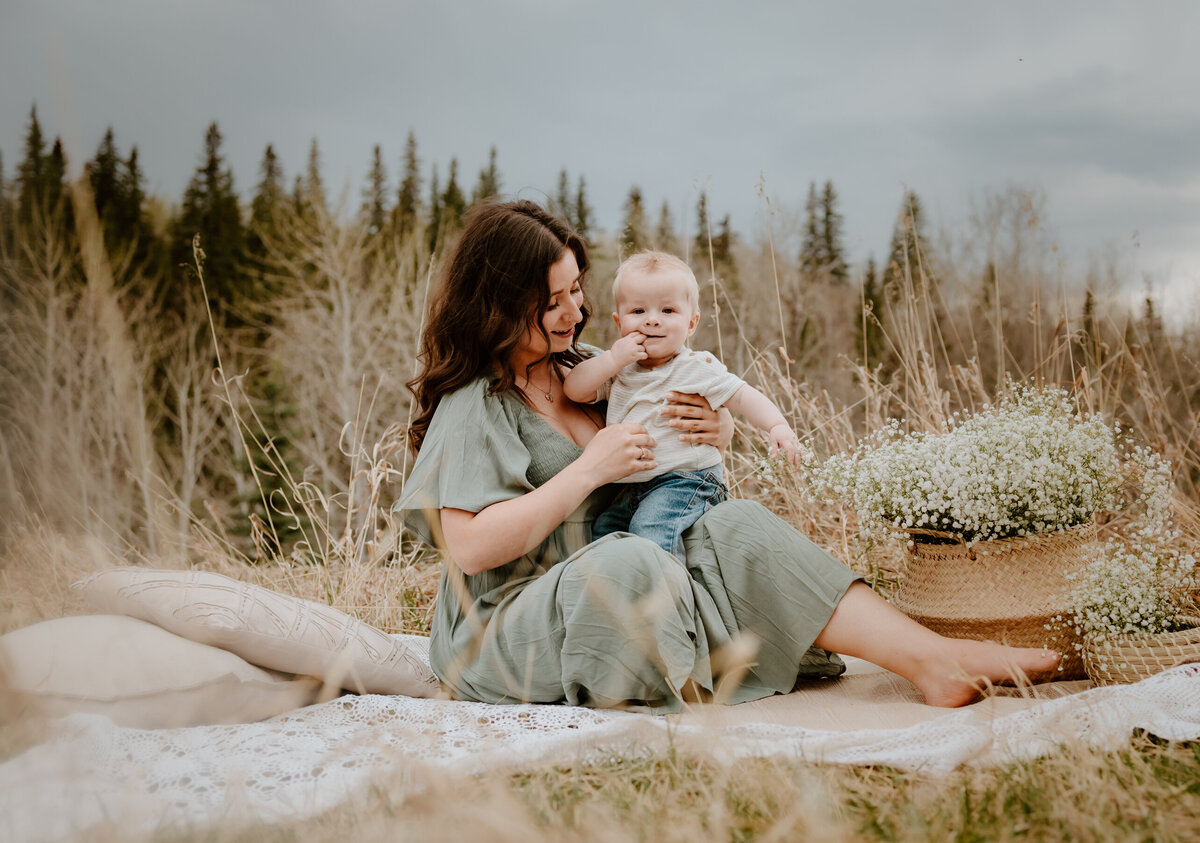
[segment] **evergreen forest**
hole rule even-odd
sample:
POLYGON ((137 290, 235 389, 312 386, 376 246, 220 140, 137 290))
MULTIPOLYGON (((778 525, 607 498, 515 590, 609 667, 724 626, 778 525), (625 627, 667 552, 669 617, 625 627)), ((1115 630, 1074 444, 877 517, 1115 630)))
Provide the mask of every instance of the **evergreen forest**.
MULTIPOLYGON (((378 144, 364 158, 362 182, 350 206, 333 198, 322 177, 320 145, 313 139, 303 171, 287 174, 271 144, 264 149, 252 189, 243 193, 224 157, 222 132, 214 121, 198 142, 198 163, 181 197, 149 196, 136 145, 122 145, 111 127, 72 181, 61 140, 46 137, 32 108, 16 165, 0 153, 0 506, 7 515, 0 544, 31 522, 101 537, 113 545, 187 560, 217 541, 253 560, 291 554, 296 559, 352 558, 405 540, 379 525, 376 508, 394 495, 411 459, 402 444, 424 304, 438 267, 471 205, 506 192, 496 148, 477 174, 462 173, 455 158, 441 171, 410 131, 395 159, 378 144)), ((695 340, 775 398, 820 453, 843 447, 888 415, 920 428, 987 401, 1011 378, 1063 383, 1123 421, 1181 466, 1180 491, 1195 496, 1200 395, 1200 331, 1188 326, 1167 327, 1153 293, 1134 299, 1119 261, 1064 267, 1038 222, 1044 199, 1036 190, 1008 189, 979 203, 962 237, 929 231, 921 198, 910 188, 897 197, 894 228, 878 234, 888 250, 859 263, 848 260, 838 193, 830 179, 798 186, 796 209, 778 208, 742 231, 701 192, 692 209, 656 202, 631 185, 613 233, 599 228, 585 178, 563 168, 546 201, 588 241, 594 260, 588 290, 596 317, 584 338, 601 346, 613 340, 608 283, 620 257, 645 248, 665 249, 687 258, 701 282, 703 319, 695 340)), ((751 458, 761 445, 745 430, 735 446, 751 458)), ((743 491, 771 495, 748 470, 743 491)))

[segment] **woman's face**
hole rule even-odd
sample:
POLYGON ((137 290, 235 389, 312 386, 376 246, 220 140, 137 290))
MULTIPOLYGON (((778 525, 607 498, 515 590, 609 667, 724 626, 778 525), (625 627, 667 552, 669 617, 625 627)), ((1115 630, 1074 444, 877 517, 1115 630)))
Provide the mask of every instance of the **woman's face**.
POLYGON ((532 328, 526 332, 523 354, 531 359, 539 359, 549 353, 564 352, 570 348, 575 334, 575 328, 582 319, 583 292, 580 281, 580 272, 576 258, 572 250, 565 248, 560 259, 551 266, 548 277, 549 291, 549 300, 546 310, 541 316, 541 323, 549 337, 549 347, 541 333, 532 328))

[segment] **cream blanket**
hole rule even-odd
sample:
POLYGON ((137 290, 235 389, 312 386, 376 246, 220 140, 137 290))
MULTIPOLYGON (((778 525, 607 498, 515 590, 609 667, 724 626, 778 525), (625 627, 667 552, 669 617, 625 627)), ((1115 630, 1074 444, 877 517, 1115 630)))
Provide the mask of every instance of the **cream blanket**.
POLYGON ((703 707, 669 718, 555 706, 501 706, 378 695, 347 696, 254 724, 151 731, 120 728, 99 715, 75 715, 63 721, 60 735, 0 765, 0 838, 9 841, 64 840, 109 826, 118 829, 121 839, 136 839, 169 827, 295 820, 316 815, 376 785, 395 793, 416 792, 434 776, 456 776, 500 769, 528 769, 540 764, 586 764, 616 757, 644 757, 674 748, 726 760, 752 756, 771 756, 841 764, 878 764, 942 775, 963 764, 991 764, 1043 755, 1064 744, 1117 748, 1136 727, 1171 740, 1200 739, 1200 664, 1184 665, 1134 685, 1091 689, 1087 681, 1038 687, 1030 698, 1009 690, 954 712, 923 706, 908 682, 857 661, 846 677, 811 684, 791 694, 729 708, 703 707))

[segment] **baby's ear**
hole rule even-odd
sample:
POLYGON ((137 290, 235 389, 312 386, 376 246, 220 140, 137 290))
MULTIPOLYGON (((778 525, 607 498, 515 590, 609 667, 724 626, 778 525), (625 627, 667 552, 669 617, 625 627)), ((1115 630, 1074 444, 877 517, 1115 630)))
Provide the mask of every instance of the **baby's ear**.
POLYGON ((692 336, 697 328, 700 317, 699 311, 695 310, 691 317, 688 330, 688 336, 692 336))
POLYGON ((619 328, 620 323, 619 316, 617 312, 612 312, 612 316, 614 323, 618 325, 619 328))

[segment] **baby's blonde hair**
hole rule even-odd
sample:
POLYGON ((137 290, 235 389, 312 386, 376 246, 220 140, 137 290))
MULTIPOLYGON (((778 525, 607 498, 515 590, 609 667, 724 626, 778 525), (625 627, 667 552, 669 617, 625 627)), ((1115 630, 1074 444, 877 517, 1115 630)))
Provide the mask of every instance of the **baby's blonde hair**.
POLYGON ((661 272, 676 271, 683 275, 688 285, 688 300, 694 311, 699 312, 699 287, 696 277, 686 262, 676 256, 663 251, 647 250, 633 255, 623 261, 617 269, 612 288, 614 303, 619 300, 621 283, 627 272, 639 272, 650 274, 661 272))

